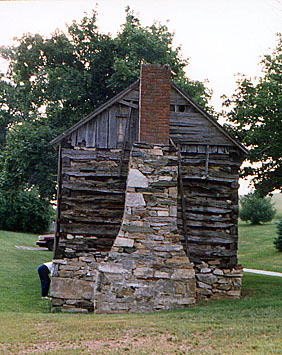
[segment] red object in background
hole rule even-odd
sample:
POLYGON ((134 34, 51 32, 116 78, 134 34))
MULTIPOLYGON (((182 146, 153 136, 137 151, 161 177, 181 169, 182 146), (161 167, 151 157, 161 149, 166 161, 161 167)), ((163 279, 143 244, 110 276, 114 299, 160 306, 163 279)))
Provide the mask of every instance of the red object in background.
POLYGON ((54 246, 54 241, 55 235, 53 234, 50 234, 46 235, 42 235, 38 236, 38 239, 36 243, 39 247, 44 247, 48 248, 48 250, 52 251, 54 246))

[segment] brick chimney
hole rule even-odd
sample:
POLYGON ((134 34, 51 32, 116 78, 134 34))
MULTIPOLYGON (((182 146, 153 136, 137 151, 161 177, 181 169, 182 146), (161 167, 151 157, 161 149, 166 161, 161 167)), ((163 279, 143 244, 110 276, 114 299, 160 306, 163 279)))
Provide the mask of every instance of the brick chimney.
POLYGON ((169 130, 170 108, 170 87, 171 83, 170 72, 170 67, 167 65, 162 66, 157 64, 147 64, 141 66, 140 83, 140 100, 139 123, 139 142, 153 144, 160 144, 169 145, 169 130))

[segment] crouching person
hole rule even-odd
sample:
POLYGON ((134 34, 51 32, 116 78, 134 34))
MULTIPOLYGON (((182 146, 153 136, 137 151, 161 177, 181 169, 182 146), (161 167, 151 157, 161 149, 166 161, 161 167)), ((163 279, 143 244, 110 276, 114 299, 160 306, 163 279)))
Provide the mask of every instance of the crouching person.
POLYGON ((41 295, 42 299, 48 299, 48 294, 50 286, 51 281, 49 275, 50 274, 52 270, 53 262, 46 262, 38 267, 38 272, 41 283, 41 295))

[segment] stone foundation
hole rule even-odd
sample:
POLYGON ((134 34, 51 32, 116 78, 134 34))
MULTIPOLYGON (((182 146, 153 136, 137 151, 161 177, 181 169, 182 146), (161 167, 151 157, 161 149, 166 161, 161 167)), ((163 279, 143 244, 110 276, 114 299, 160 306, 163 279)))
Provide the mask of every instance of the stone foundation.
POLYGON ((204 262, 195 264, 194 266, 196 277, 196 287, 197 301, 204 301, 220 299, 239 299, 241 296, 241 287, 242 273, 243 271, 241 266, 237 266, 236 268, 228 269, 217 268, 217 261, 212 261, 206 263, 204 262))
POLYGON ((51 306, 53 311, 58 310, 62 312, 73 312, 86 313, 94 311, 94 305, 93 301, 95 288, 97 283, 98 268, 99 260, 103 260, 99 252, 99 256, 91 255, 82 255, 72 259, 68 258, 54 260, 54 274, 51 283, 51 306))

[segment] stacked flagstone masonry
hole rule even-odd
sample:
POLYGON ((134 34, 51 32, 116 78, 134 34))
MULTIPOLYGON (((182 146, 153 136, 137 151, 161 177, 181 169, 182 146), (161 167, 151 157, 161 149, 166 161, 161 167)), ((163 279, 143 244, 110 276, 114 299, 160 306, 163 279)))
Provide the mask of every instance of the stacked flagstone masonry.
POLYGON ((55 260, 60 265, 58 273, 52 285, 52 307, 58 307, 64 311, 93 311, 97 313, 148 312, 182 307, 195 303, 195 275, 193 267, 188 258, 179 237, 177 226, 177 187, 178 175, 176 150, 166 146, 155 146, 146 144, 134 146, 132 150, 127 184, 124 216, 120 231, 108 256, 99 263, 95 257, 81 257, 76 260, 55 260))
POLYGON ((99 285, 96 291, 95 300, 95 312, 109 313, 122 312, 148 312, 183 307, 195 303, 195 276, 193 267, 184 251, 177 229, 177 183, 178 179, 177 162, 177 153, 166 146, 142 145, 134 145, 131 155, 126 194, 125 211, 121 228, 107 259, 98 266, 99 274, 99 285))
POLYGON ((197 301, 204 300, 202 301, 207 301, 210 299, 240 299, 241 293, 242 267, 238 266, 233 268, 227 268, 223 269, 218 267, 219 260, 215 261, 196 263, 194 265, 195 272, 196 278, 196 293, 197 301))

